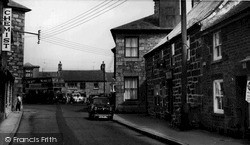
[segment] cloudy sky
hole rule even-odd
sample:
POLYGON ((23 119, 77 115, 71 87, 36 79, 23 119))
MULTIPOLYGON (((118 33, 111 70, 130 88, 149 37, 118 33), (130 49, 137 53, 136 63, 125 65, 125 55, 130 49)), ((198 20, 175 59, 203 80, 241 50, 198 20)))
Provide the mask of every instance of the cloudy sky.
POLYGON ((24 62, 30 62, 31 64, 40 66, 40 71, 56 71, 58 62, 61 61, 63 65, 63 69, 67 70, 71 69, 76 70, 84 70, 99 69, 103 60, 105 62, 107 71, 113 71, 113 55, 111 50, 115 45, 109 29, 111 29, 149 15, 153 14, 153 9, 154 5, 153 0, 105 0, 13 0, 33 10, 25 14, 25 31, 37 33, 41 29, 41 40, 40 44, 37 44, 37 37, 31 35, 25 34, 25 41, 24 62))

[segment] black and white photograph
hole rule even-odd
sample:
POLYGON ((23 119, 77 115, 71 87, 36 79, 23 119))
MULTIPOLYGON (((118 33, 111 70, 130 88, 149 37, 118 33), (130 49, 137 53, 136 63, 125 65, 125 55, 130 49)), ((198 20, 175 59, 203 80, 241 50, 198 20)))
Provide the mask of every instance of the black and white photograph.
POLYGON ((0 145, 250 145, 250 0, 0 0, 0 7, 0 145))

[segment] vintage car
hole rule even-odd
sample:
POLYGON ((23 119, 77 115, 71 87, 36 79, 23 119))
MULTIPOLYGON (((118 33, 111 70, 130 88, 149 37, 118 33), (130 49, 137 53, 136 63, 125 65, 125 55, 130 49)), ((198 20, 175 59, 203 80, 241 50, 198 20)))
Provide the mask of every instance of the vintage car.
POLYGON ((73 102, 74 103, 84 103, 84 99, 85 100, 83 96, 79 93, 77 92, 78 93, 74 93, 72 94, 73 102))
POLYGON ((90 119, 99 118, 108 119, 112 120, 113 118, 113 108, 111 104, 110 103, 109 98, 105 97, 101 97, 98 96, 94 97, 93 97, 90 102, 88 110, 89 116, 90 119))

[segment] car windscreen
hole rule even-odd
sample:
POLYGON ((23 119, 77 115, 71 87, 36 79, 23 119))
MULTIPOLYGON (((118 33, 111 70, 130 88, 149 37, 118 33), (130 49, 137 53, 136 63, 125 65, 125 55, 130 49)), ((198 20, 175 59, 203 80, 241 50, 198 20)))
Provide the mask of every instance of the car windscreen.
POLYGON ((93 104, 109 104, 109 100, 107 99, 99 98, 97 98, 93 100, 93 104))

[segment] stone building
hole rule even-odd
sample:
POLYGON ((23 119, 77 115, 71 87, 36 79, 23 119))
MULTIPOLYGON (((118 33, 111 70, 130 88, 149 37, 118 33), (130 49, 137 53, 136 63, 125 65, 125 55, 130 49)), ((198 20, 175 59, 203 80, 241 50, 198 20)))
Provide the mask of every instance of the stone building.
POLYGON ((249 104, 246 100, 247 91, 246 91, 249 74, 250 62, 249 55, 250 51, 249 46, 249 27, 249 18, 250 2, 246 1, 232 1, 222 0, 220 1, 201 1, 198 5, 193 8, 187 16, 187 29, 188 39, 187 44, 188 48, 187 61, 186 65, 187 69, 187 96, 186 100, 187 104, 185 112, 180 112, 180 108, 184 105, 181 100, 182 87, 181 83, 182 69, 182 56, 181 31, 180 24, 175 27, 173 31, 168 34, 154 49, 145 55, 146 62, 148 93, 148 109, 151 114, 169 118, 174 125, 181 125, 180 119, 182 115, 186 114, 187 122, 189 126, 203 128, 208 130, 239 137, 245 137, 249 136, 249 111, 249 104))
MULTIPOLYGON (((144 56, 146 60, 147 84, 148 88, 147 90, 148 106, 148 110, 149 114, 161 117, 170 120, 177 125, 180 125, 180 113, 182 105, 181 103, 182 89, 182 47, 181 26, 180 22, 162 41, 144 56)), ((199 107, 201 103, 202 92, 200 87, 201 85, 201 48, 200 27, 197 23, 212 13, 215 8, 219 5, 219 2, 201 2, 189 12, 187 16, 187 26, 188 30, 187 41, 188 50, 187 63, 187 101, 193 111, 199 111, 199 107), (200 13, 201 10, 204 13, 200 13)), ((197 116, 193 116, 191 119, 193 123, 197 121, 197 116)))
POLYGON ((13 82, 14 83, 10 82, 3 86, 5 87, 1 87, 1 92, 6 95, 1 96, 1 105, 4 104, 4 107, 1 107, 1 113, 5 114, 5 116, 8 116, 8 113, 13 109, 14 109, 16 97, 17 94, 22 94, 22 82, 21 82, 23 74, 23 60, 24 52, 23 54, 24 46, 24 42, 23 33, 24 29, 25 13, 29 11, 30 11, 30 9, 17 3, 13 1, 9 0, 10 1, 5 1, 4 0, 5 4, 3 7, 3 25, 4 31, 2 31, 1 41, 2 40, 3 40, 1 44, 1 69, 5 70, 6 74, 9 76, 13 77, 13 82))
POLYGON ((111 32, 116 45, 117 46, 111 50, 114 54, 114 73, 116 89, 116 110, 124 112, 146 112, 146 106, 147 102, 146 93, 146 84, 145 61, 143 55, 153 48, 161 39, 169 33, 180 20, 180 7, 179 1, 165 0, 154 0, 155 4, 154 9, 154 14, 118 27, 111 29, 111 32))
POLYGON ((113 78, 113 73, 107 73, 106 71, 105 79, 105 83, 104 82, 103 71, 99 70, 62 70, 61 75, 62 73, 62 79, 64 80, 65 84, 65 90, 64 88, 65 93, 71 94, 74 92, 78 92, 87 96, 88 98, 90 95, 99 94, 104 94, 102 93, 109 94, 111 91, 111 84, 113 81, 112 76, 113 78))
POLYGON ((250 138, 250 104, 249 99, 247 103, 247 85, 250 80, 250 66, 249 62, 250 50, 250 1, 223 1, 221 5, 217 10, 216 13, 203 20, 201 30, 203 35, 202 36, 203 43, 202 44, 202 89, 203 94, 202 105, 202 117, 201 124, 205 129, 237 137, 241 137, 250 138))

